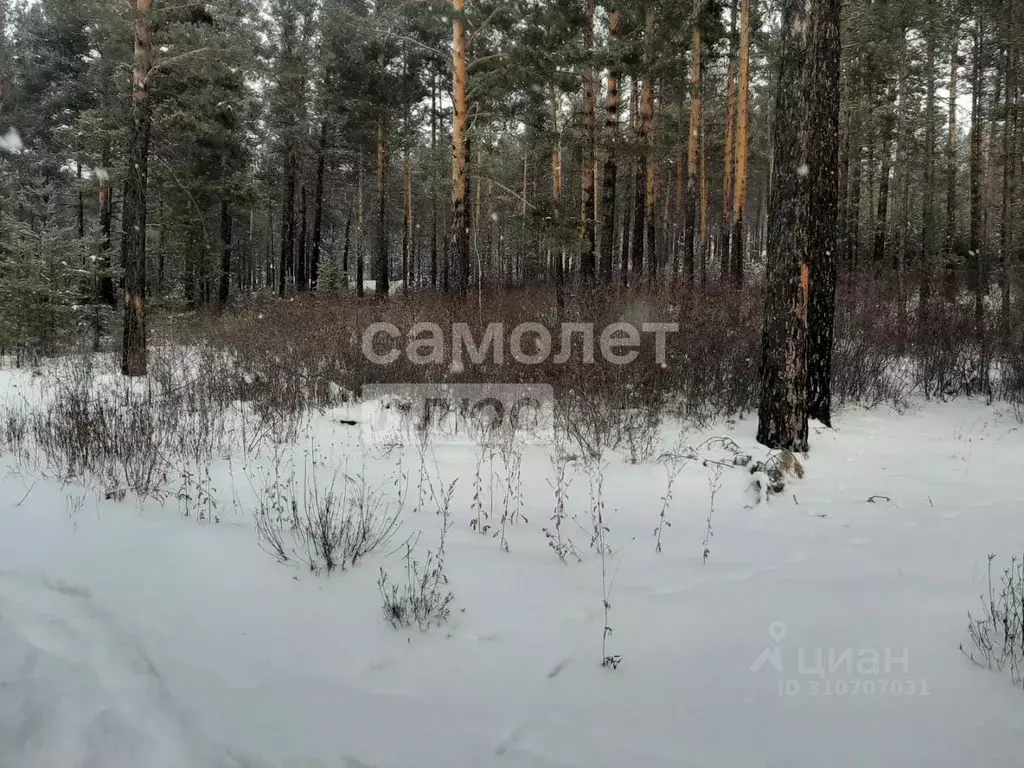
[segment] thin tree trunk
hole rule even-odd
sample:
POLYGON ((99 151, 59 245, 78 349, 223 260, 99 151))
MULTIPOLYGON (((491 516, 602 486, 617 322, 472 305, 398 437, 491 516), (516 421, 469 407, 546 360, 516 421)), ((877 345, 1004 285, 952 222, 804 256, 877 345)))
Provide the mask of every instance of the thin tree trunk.
POLYGON ((584 286, 590 286, 594 284, 596 267, 596 212, 595 207, 596 117, 596 74, 589 57, 593 56, 594 38, 594 30, 595 0, 587 0, 587 9, 585 33, 585 55, 587 59, 583 74, 583 144, 582 173, 583 251, 580 258, 580 272, 584 286))
POLYGON ((231 262, 232 250, 232 222, 229 201, 225 190, 222 194, 220 209, 221 262, 220 267, 218 295, 218 304, 221 309, 226 305, 229 297, 230 289, 231 262))
MULTIPOLYGON (((432 183, 431 192, 431 237, 430 260, 430 274, 431 288, 436 290, 438 283, 438 205, 436 187, 432 183)), ((436 149, 438 116, 437 111, 437 84, 438 76, 435 72, 431 82, 431 177, 434 178, 437 162, 436 149)))
POLYGON ((295 287, 297 292, 306 292, 308 288, 307 271, 307 186, 303 183, 300 190, 299 232, 295 258, 295 287))
POLYGON ((744 231, 743 220, 748 179, 749 121, 749 52, 750 30, 750 0, 741 0, 741 26, 739 55, 737 114, 735 190, 733 209, 733 233, 731 239, 731 266, 733 279, 737 286, 742 285, 744 274, 744 231))
MULTIPOLYGON (((685 195, 684 200, 683 269, 687 284, 692 285, 695 278, 695 242, 696 236, 699 175, 700 162, 699 149, 702 116, 701 111, 702 60, 701 33, 699 24, 695 23, 693 31, 691 74, 690 81, 690 113, 685 195)), ((695 11, 694 15, 696 19, 702 6, 702 0, 694 0, 695 11)))
MULTIPOLYGON (((630 179, 631 186, 626 196, 623 207, 623 216, 622 237, 620 257, 620 272, 621 284, 623 288, 627 287, 629 282, 630 249, 633 230, 631 216, 635 211, 634 199, 636 194, 636 182, 637 174, 636 161, 630 179)), ((637 115, 639 100, 638 78, 633 74, 631 81, 628 130, 635 140, 638 129, 637 115)))
POLYGON ((309 276, 310 290, 315 292, 318 288, 322 243, 323 205, 327 143, 327 121, 324 117, 321 122, 320 133, 317 151, 317 162, 314 197, 314 212, 312 250, 310 261, 310 272, 309 276))
POLYGON ((121 371, 125 376, 144 376, 147 371, 147 347, 145 309, 146 279, 146 217, 149 145, 151 122, 151 106, 147 81, 152 65, 150 42, 152 0, 136 0, 136 20, 134 44, 132 119, 133 125, 132 137, 129 147, 122 220, 122 259, 125 295, 121 371))
POLYGON ((104 143, 101 157, 102 171, 99 175, 99 212, 100 234, 100 253, 99 264, 100 274, 98 288, 98 293, 100 301, 112 307, 116 305, 116 297, 115 293, 111 259, 112 243, 112 222, 113 216, 111 194, 111 188, 109 180, 109 145, 104 143))
MULTIPOLYGON (((562 160, 561 137, 558 118, 558 111, 559 102, 557 90, 553 90, 551 103, 553 140, 552 149, 552 195, 555 207, 556 226, 562 217, 561 204, 563 179, 562 174, 562 160)), ((564 255, 561 250, 561 246, 557 244, 552 253, 554 264, 554 272, 556 292, 556 305, 560 313, 564 308, 564 255)))
POLYGON ((377 224, 376 297, 385 299, 389 293, 389 272, 388 227, 386 186, 388 162, 387 133, 383 117, 377 120, 377 207, 378 213, 377 224))
POLYGON ((356 262, 356 284, 357 298, 363 298, 365 289, 364 224, 365 218, 363 188, 363 171, 361 160, 358 164, 357 177, 357 222, 355 242, 356 262))
POLYGON ((932 31, 926 31, 926 71, 925 144, 924 148, 925 162, 923 185, 921 244, 922 251, 919 278, 920 282, 920 298, 919 325, 922 329, 928 327, 936 256, 935 251, 935 172, 936 132, 935 127, 936 111, 935 37, 932 31))
MULTIPOLYGON (((618 92, 619 74, 614 64, 609 69, 607 80, 608 92, 606 101, 605 130, 606 155, 603 172, 601 211, 602 222, 601 237, 601 282, 609 286, 612 281, 615 221, 616 216, 617 148, 619 126, 618 107, 618 92)), ((609 14, 609 33, 613 46, 617 44, 619 32, 620 18, 618 11, 613 8, 609 14)))
POLYGON ((982 48, 984 39, 983 10, 977 17, 974 33, 973 58, 970 177, 969 265, 968 270, 969 285, 974 289, 974 311, 975 333, 979 349, 978 369, 980 373, 982 391, 987 391, 987 375, 988 361, 984 298, 987 288, 987 276, 985 272, 985 256, 982 252, 982 195, 981 184, 982 138, 984 130, 983 111, 983 76, 984 72, 982 48))
POLYGON ((718 249, 721 255, 720 264, 720 277, 724 283, 730 276, 730 241, 732 226, 731 214, 736 143, 735 132, 736 112, 737 28, 738 0, 732 0, 730 19, 729 47, 727 79, 727 105, 724 135, 724 148, 722 194, 722 216, 720 228, 718 249))
POLYGON ((888 227, 888 205, 890 178, 891 173, 892 129, 895 92, 890 86, 886 110, 881 130, 881 167, 874 234, 873 259, 876 272, 881 269, 885 259, 888 227))
POLYGON ((295 215, 294 208, 294 203, 296 180, 296 163, 294 149, 289 148, 286 152, 281 224, 281 236, 278 281, 278 296, 284 298, 286 291, 286 282, 288 273, 293 262, 294 254, 295 215))
POLYGON ((468 96, 467 89, 467 58, 464 14, 465 0, 452 0, 453 12, 453 138, 452 185, 452 211, 450 225, 450 255, 456 270, 456 288, 460 297, 466 298, 469 288, 470 266, 467 205, 469 153, 467 143, 468 96))
POLYGON ((957 142, 957 122, 956 113, 958 56, 959 42, 959 23, 953 22, 950 56, 951 60, 948 90, 948 135, 946 151, 946 224, 944 249, 945 291, 948 299, 953 299, 957 290, 956 248, 957 166, 956 148, 957 142))
POLYGON ((403 296, 408 294, 412 275, 411 270, 412 261, 410 257, 410 250, 413 245, 412 239, 413 231, 412 204, 412 181, 409 151, 407 147, 404 152, 403 166, 404 186, 404 203, 402 257, 403 283, 402 290, 403 296))

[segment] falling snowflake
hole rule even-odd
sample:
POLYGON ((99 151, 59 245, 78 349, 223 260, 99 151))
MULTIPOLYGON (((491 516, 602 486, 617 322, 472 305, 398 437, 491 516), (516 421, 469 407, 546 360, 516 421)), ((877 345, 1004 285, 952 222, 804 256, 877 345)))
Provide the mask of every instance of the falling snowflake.
POLYGON ((806 177, 809 173, 809 168, 807 164, 803 162, 797 169, 797 174, 801 177, 806 177))

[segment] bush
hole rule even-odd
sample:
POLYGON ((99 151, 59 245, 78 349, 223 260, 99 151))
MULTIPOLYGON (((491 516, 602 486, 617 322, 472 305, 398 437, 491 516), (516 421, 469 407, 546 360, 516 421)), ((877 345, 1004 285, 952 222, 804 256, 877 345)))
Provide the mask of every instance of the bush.
POLYGON ((1014 556, 1003 570, 998 588, 993 584, 992 565, 995 555, 988 555, 988 570, 987 593, 981 596, 982 610, 977 618, 968 611, 968 633, 972 648, 968 651, 961 642, 960 649, 974 664, 1000 670, 1009 669, 1012 683, 1024 686, 1024 556, 1014 556))

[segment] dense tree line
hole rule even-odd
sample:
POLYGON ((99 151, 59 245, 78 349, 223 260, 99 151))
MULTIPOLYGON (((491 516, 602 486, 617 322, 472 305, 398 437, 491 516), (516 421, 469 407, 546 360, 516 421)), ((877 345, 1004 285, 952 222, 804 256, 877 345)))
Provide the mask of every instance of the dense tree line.
POLYGON ((587 291, 684 288, 695 297, 711 281, 766 285, 761 439, 774 446, 805 447, 807 413, 826 422, 836 279, 896 281, 901 311, 926 323, 935 306, 971 292, 983 357, 993 328, 1007 335, 1024 252, 1020 94, 1024 8, 1021 0, 846 0, 691 0, 421 0, 216 0, 184 4, 161 0, 0 0, 0 136, 17 129, 0 158, 0 280, 3 345, 45 345, 72 329, 101 335, 115 306, 123 321, 123 372, 145 373, 145 305, 222 306, 234 294, 338 292, 353 296, 424 290, 455 293, 553 283, 559 306, 587 291))

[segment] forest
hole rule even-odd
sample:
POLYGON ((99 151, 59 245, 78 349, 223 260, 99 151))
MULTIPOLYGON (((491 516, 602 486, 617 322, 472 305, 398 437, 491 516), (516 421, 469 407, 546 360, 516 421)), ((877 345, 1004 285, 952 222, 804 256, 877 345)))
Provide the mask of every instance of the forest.
MULTIPOLYGON (((245 299, 329 294, 335 302, 437 293, 457 302, 485 294, 587 314, 590 301, 625 304, 641 293, 664 305, 763 302, 761 389, 776 403, 796 385, 811 415, 828 423, 835 295, 884 295, 894 328, 956 338, 969 333, 974 359, 966 390, 989 392, 992 366, 1019 370, 1020 303, 1022 134, 1018 93, 1023 10, 1012 0, 970 5, 954 0, 820 2, 808 9, 791 2, 536 2, 240 0, 194 3, 98 0, 5 1, 0 7, 0 112, 5 138, 0 225, 4 348, 46 351, 80 338, 120 345, 125 375, 146 373, 147 314, 217 311, 245 299), (948 309, 972 303, 972 317, 951 318, 948 309), (784 362, 786 347, 804 350, 784 362)), ((799 434, 765 437, 770 445, 803 444, 799 434)))
POLYGON ((1024 456, 1024 0, 0 0, 0 766, 7 768, 622 768, 904 768, 1020 765, 1024 640, 1021 467, 1024 456))

